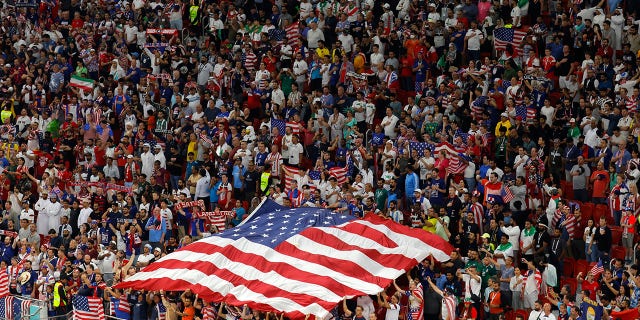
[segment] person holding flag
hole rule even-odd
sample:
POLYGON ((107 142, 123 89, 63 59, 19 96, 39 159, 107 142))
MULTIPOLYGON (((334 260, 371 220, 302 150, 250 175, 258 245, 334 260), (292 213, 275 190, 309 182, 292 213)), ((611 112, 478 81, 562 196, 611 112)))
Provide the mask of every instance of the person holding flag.
POLYGON ((423 319, 424 309, 423 291, 422 284, 417 280, 412 279, 409 273, 407 273, 407 277, 409 282, 409 290, 402 290, 397 284, 394 279, 393 285, 398 292, 403 292, 408 298, 409 302, 407 318, 409 320, 418 320, 423 319))

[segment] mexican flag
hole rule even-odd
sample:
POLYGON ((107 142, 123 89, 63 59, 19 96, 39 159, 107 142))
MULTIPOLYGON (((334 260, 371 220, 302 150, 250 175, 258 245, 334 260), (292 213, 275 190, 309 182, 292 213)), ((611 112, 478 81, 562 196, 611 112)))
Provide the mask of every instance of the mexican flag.
POLYGON ((83 90, 92 90, 93 88, 94 80, 89 79, 80 77, 75 75, 73 75, 70 82, 70 86, 77 87, 83 90))

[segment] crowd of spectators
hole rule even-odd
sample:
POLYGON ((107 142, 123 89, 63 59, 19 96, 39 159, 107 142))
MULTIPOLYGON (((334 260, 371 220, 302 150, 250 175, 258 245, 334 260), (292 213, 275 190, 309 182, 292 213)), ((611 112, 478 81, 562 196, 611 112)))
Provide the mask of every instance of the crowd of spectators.
POLYGON ((358 319, 476 319, 640 319, 640 283, 634 240, 639 238, 640 121, 637 55, 640 49, 638 1, 461 0, 330 0, 314 1, 253 0, 209 1, 18 0, 2 2, 0 29, 0 189, 1 219, 0 267, 7 270, 12 294, 45 301, 51 317, 67 314, 72 295, 100 296, 113 316, 125 319, 195 319, 216 315, 228 319, 282 319, 282 315, 252 311, 245 307, 207 304, 191 292, 150 292, 113 289, 112 285, 179 248, 237 225, 266 197, 290 207, 323 207, 357 216, 372 213, 442 236, 456 248, 447 263, 427 259, 378 297, 359 297, 342 303, 331 316, 358 319))

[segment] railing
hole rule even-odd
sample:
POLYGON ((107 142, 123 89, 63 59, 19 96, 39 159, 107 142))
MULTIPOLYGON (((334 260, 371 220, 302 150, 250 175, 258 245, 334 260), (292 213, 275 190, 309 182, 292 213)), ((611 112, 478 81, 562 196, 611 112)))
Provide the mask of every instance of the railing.
POLYGON ((369 148, 370 143, 371 145, 372 135, 372 131, 373 130, 369 129, 365 132, 365 148, 369 148))
MULTIPOLYGON (((12 315, 11 319, 16 320, 21 320, 28 319, 32 320, 47 319, 48 315, 47 303, 44 301, 18 295, 14 295, 13 298, 18 301, 30 301, 31 303, 28 312, 24 310, 21 311, 21 314, 12 315)), ((0 314, 0 320, 3 320, 7 319, 4 314, 0 314)))

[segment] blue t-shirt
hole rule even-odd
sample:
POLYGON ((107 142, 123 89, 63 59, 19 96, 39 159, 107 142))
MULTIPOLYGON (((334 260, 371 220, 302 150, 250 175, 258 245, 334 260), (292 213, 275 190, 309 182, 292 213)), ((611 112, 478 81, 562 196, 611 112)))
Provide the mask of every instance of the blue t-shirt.
POLYGON ((237 166, 234 166, 232 171, 233 181, 233 187, 239 189, 243 188, 243 182, 241 178, 243 177, 245 172, 246 172, 246 168, 242 167, 235 165, 237 166))

